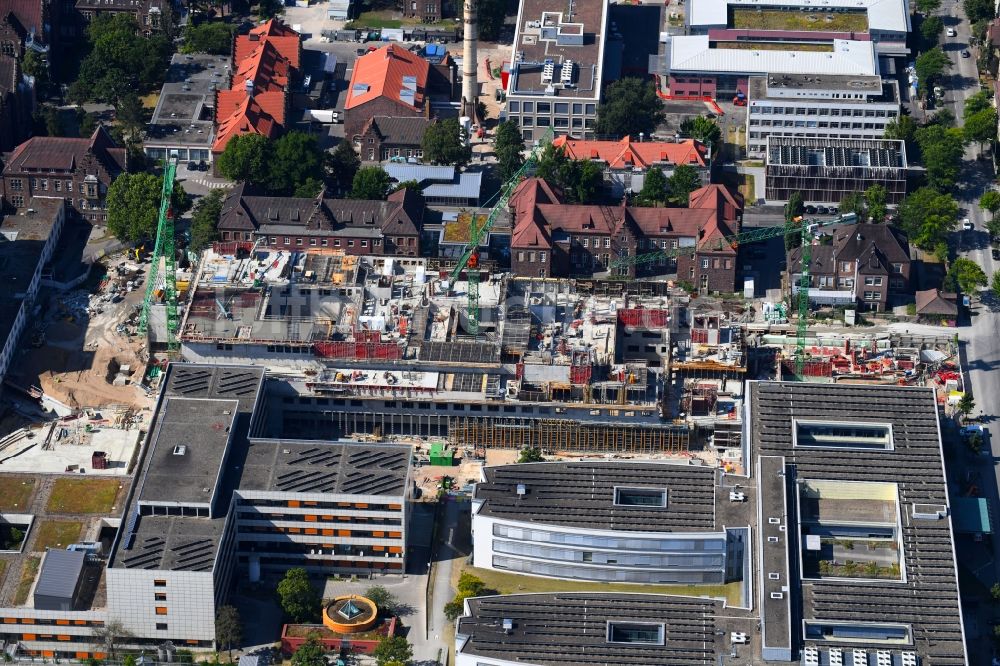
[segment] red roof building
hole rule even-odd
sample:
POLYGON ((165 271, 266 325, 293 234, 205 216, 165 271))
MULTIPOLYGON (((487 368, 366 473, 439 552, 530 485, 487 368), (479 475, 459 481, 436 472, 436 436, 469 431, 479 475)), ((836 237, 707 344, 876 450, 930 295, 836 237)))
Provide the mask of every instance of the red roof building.
MULTIPOLYGON (((691 193, 689 208, 644 208, 627 206, 565 205, 559 193, 542 179, 530 178, 519 184, 509 203, 514 222, 511 245, 513 273, 524 276, 563 277, 607 272, 610 264, 617 259, 690 246, 696 249, 691 253, 643 264, 640 273, 658 274, 676 272, 678 279, 687 281, 702 291, 733 291, 735 284, 736 251, 725 238, 738 232, 742 209, 740 197, 721 185, 710 185, 691 193)), ((634 264, 622 270, 622 274, 635 277, 637 272, 634 264)))
POLYGON ((286 123, 289 100, 289 86, 297 74, 301 59, 301 39, 299 34, 275 18, 237 37, 234 44, 233 72, 230 89, 217 92, 216 98, 216 133, 211 152, 217 156, 222 153, 232 137, 244 134, 257 134, 271 138, 279 135, 286 123))
POLYGON ((645 172, 650 168, 659 168, 669 177, 676 166, 683 164, 696 168, 701 174, 703 183, 707 184, 709 178, 710 156, 708 149, 704 144, 691 139, 679 142, 633 141, 629 135, 618 141, 573 139, 567 136, 560 136, 553 141, 553 145, 562 149, 565 155, 576 160, 590 160, 601 163, 612 195, 616 197, 623 195, 627 189, 638 193, 642 188, 645 172))
POLYGON ((359 136, 368 120, 375 116, 398 117, 429 117, 429 106, 426 102, 430 63, 420 56, 396 44, 391 44, 358 58, 355 62, 345 104, 345 137, 359 136))

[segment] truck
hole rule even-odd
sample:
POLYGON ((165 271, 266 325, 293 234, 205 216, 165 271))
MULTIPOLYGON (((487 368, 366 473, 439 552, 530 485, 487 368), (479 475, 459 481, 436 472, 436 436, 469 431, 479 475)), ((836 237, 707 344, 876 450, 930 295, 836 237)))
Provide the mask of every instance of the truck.
POLYGON ((309 109, 308 114, 310 119, 324 124, 337 123, 341 123, 341 116, 340 112, 332 109, 309 109))

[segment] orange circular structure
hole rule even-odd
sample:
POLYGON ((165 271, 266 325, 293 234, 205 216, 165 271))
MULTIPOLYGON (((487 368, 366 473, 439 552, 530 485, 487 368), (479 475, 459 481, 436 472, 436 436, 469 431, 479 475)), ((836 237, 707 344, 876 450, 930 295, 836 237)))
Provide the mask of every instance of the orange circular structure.
POLYGON ((378 619, 378 608, 373 601, 364 597, 353 595, 336 597, 323 609, 323 625, 332 631, 342 634, 360 633, 371 629, 376 623, 378 619))

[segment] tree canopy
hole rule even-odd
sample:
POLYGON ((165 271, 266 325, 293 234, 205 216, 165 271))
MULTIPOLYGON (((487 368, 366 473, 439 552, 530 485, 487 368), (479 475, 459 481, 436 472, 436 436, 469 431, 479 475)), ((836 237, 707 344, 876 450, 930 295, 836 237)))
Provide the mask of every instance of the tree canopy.
POLYGON ((217 167, 220 173, 228 179, 253 185, 263 185, 267 180, 269 171, 268 162, 270 150, 270 140, 262 135, 252 134, 243 134, 232 137, 217 160, 217 167))
POLYGON ((963 131, 957 128, 947 128, 941 125, 934 124, 918 129, 916 133, 916 141, 920 148, 926 170, 928 184, 942 191, 952 188, 956 181, 964 154, 965 137, 963 131))
POLYGON ((461 615, 464 609, 464 600, 469 597, 488 596, 498 593, 494 590, 488 588, 482 580, 467 572, 465 572, 460 575, 457 586, 457 592, 454 598, 444 605, 444 613, 447 619, 454 621, 461 615))
POLYGON ((932 46, 937 44, 939 38, 944 29, 944 24, 942 19, 937 16, 927 16, 920 24, 920 33, 927 44, 932 46))
POLYGON ((213 189, 206 195, 202 197, 195 203, 192 215, 190 250, 200 252, 218 238, 217 226, 221 213, 225 192, 220 189, 213 189))
POLYGON ((529 463, 544 462, 545 459, 540 448, 536 447, 527 447, 521 450, 517 462, 520 463, 529 463))
POLYGON ((70 97, 77 101, 102 101, 114 104, 128 93, 144 93, 158 88, 162 84, 173 48, 169 40, 163 33, 155 33, 148 37, 142 36, 134 17, 129 13, 100 14, 89 23, 87 34, 90 51, 80 64, 79 76, 70 89, 70 97))
POLYGON ((393 615, 399 603, 398 597, 383 586, 378 585, 368 587, 363 596, 374 602, 381 615, 389 616, 393 615))
POLYGON ((992 108, 991 100, 984 90, 980 90, 975 93, 966 99, 963 108, 963 118, 966 120, 977 113, 987 109, 992 108))
POLYGON ((992 0, 963 0, 963 7, 970 24, 976 23, 980 21, 987 21, 995 18, 995 6, 992 0))
MULTIPOLYGON (((790 225, 794 224, 795 219, 801 216, 804 212, 804 202, 801 193, 797 191, 791 194, 789 199, 784 208, 784 213, 786 225, 790 225)), ((786 250, 799 246, 802 242, 801 231, 797 231, 792 233, 786 233, 784 237, 786 250)))
MULTIPOLYGON (((477 7, 477 15, 479 30, 479 39, 486 41, 497 41, 503 28, 506 12, 507 4, 506 0, 480 0, 477 7)), ((461 14, 461 4, 458 4, 459 11, 461 14)))
POLYGON ((603 101, 597 109, 596 133, 605 135, 620 136, 629 135, 637 140, 640 134, 652 135, 656 127, 664 119, 663 104, 657 95, 653 82, 644 79, 627 77, 618 80, 609 85, 602 96, 603 101))
POLYGON ((497 158, 500 180, 505 183, 514 176, 524 163, 523 153, 525 146, 520 130, 516 122, 507 120, 497 126, 494 143, 494 150, 497 158))
POLYGON ((688 207, 690 194, 701 186, 701 181, 698 172, 693 166, 686 164, 681 164, 676 166, 672 174, 667 180, 667 185, 669 193, 667 199, 669 204, 676 207, 688 207))
POLYGON ((297 648, 291 657, 291 662, 292 666, 326 666, 325 653, 325 649, 316 636, 312 635, 297 648))
POLYGON ((951 265, 945 279, 945 285, 955 285, 960 288, 962 292, 968 295, 975 294, 980 286, 986 286, 988 282, 986 274, 980 266, 973 261, 964 257, 958 257, 951 265))
POLYGON ((942 259, 947 257, 947 234, 956 227, 958 215, 958 205, 952 196, 940 193, 932 187, 926 186, 918 189, 905 198, 899 207, 898 212, 901 227, 908 234, 910 242, 925 251, 934 253, 942 259))
POLYGON ((412 658, 413 654, 412 647, 404 637, 400 636, 382 636, 379 640, 372 654, 375 658, 378 666, 386 666, 391 663, 408 664, 412 658))
POLYGON ((884 134, 886 139, 891 139, 902 140, 908 144, 912 143, 915 139, 918 124, 911 116, 905 115, 900 115, 895 119, 886 124, 884 134))
POLYGON ((977 112, 966 118, 962 129, 963 135, 966 141, 979 144, 981 152, 983 144, 996 141, 997 137, 997 127, 998 117, 996 109, 990 107, 977 112))
POLYGON ((931 14, 939 8, 941 4, 941 0, 916 0, 915 4, 917 11, 925 15, 925 16, 931 14))
POLYGON ((300 567, 289 569, 277 586, 277 591, 282 609, 294 622, 311 622, 317 620, 320 614, 321 600, 320 596, 312 585, 305 569, 300 567))
POLYGON ((235 25, 217 21, 209 21, 197 25, 190 23, 185 26, 183 34, 184 41, 181 47, 181 53, 207 53, 219 55, 227 55, 231 52, 233 35, 235 29, 235 25))
POLYGON ((721 131, 717 123, 713 120, 703 116, 695 116, 697 117, 687 119, 682 122, 680 128, 681 133, 689 136, 705 144, 710 144, 714 146, 718 149, 721 136, 721 131))
POLYGON ((324 156, 315 136, 299 131, 291 131, 285 133, 272 143, 267 163, 267 188, 271 193, 281 195, 292 195, 298 187, 304 185, 312 178, 313 183, 308 186, 313 191, 309 196, 314 196, 319 190, 324 173, 324 156))
POLYGON ((949 58, 940 47, 934 47, 917 56, 915 63, 915 68, 918 80, 918 86, 923 96, 927 96, 928 92, 944 73, 950 69, 952 64, 949 58))
POLYGON ((991 216, 995 217, 997 212, 1000 211, 1000 192, 993 190, 989 190, 982 195, 979 200, 980 207, 990 212, 991 216))
POLYGON ((598 200, 603 188, 603 171, 599 165, 589 160, 573 160, 567 157, 561 148, 548 143, 538 161, 536 176, 543 178, 551 185, 561 189, 568 203, 588 204, 598 200))
MULTIPOLYGON (((107 192, 106 201, 108 216, 107 225, 109 231, 122 242, 132 243, 156 237, 163 182, 163 177, 144 172, 120 174, 112 183, 107 192)), ((175 182, 172 199, 175 212, 183 211, 189 199, 181 184, 175 182)))
POLYGON ((391 185, 391 180, 388 174, 379 166, 367 166, 358 169, 354 177, 350 194, 350 198, 355 199, 378 200, 385 200, 391 185))
POLYGON ((355 175, 360 167, 360 160, 348 140, 342 140, 332 152, 326 153, 326 166, 330 180, 338 189, 340 193, 346 193, 351 189, 355 175))
POLYGON ((242 639, 243 629, 241 618, 238 610, 234 606, 226 605, 219 608, 217 612, 215 629, 216 633, 216 640, 219 645, 226 648, 229 653, 230 661, 232 663, 232 650, 234 643, 238 646, 242 639))
POLYGON ((644 176, 642 188, 635 202, 642 206, 653 206, 662 204, 667 200, 668 192, 668 184, 667 179, 662 170, 656 167, 652 167, 647 170, 644 176))
POLYGON ((450 118, 430 124, 427 128, 421 143, 424 159, 434 164, 442 164, 465 165, 471 158, 471 147, 466 144, 465 133, 457 118, 450 118))
POLYGON ((868 218, 875 223, 883 223, 887 214, 887 189, 882 185, 877 183, 870 186, 864 193, 865 211, 868 218))

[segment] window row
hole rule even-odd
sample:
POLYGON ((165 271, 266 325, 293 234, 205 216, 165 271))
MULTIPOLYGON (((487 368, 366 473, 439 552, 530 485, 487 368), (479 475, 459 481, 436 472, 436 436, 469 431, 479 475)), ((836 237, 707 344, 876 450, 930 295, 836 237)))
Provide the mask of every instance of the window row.
MULTIPOLYGON (((512 100, 508 102, 508 111, 512 113, 518 113, 522 112, 529 113, 550 113, 553 109, 553 104, 549 102, 537 102, 512 100)), ((555 102, 554 107, 555 113, 569 113, 572 108, 572 114, 577 115, 585 113, 592 116, 596 114, 597 103, 571 103, 555 102)))
POLYGON ((758 105, 751 108, 751 115, 762 115, 766 114, 777 115, 832 116, 880 118, 895 118, 898 114, 896 110, 858 108, 852 109, 829 108, 812 106, 808 107, 775 107, 758 105))

